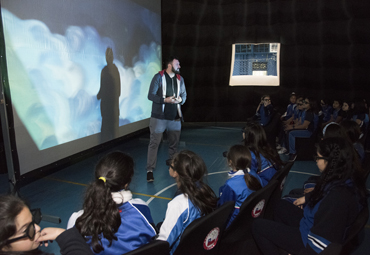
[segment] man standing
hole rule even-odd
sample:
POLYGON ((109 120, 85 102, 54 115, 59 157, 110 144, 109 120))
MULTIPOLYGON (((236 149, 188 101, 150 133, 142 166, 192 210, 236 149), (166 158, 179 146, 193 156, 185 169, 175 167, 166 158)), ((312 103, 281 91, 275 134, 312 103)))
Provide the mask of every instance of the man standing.
POLYGON ((181 131, 181 122, 183 118, 180 105, 184 104, 186 100, 186 90, 183 77, 180 76, 180 61, 175 57, 170 57, 165 62, 165 69, 156 74, 153 78, 151 82, 148 95, 148 99, 152 101, 152 112, 149 126, 150 130, 150 142, 148 147, 147 166, 147 182, 153 182, 154 180, 153 171, 156 165, 158 148, 162 138, 163 133, 166 129, 169 146, 169 159, 166 160, 166 164, 170 165, 172 157, 176 153, 181 131))

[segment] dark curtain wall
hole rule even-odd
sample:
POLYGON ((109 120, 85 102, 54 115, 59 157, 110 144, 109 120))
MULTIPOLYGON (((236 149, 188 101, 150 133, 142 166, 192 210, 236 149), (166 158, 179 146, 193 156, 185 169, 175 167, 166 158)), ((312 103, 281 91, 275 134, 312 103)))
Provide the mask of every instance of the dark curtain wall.
POLYGON ((283 111, 288 103, 289 94, 293 91, 299 94, 316 97, 317 99, 335 97, 347 98, 357 96, 369 99, 370 73, 370 1, 359 0, 215 0, 162 0, 162 35, 163 57, 172 54, 178 55, 182 67, 181 72, 184 78, 188 93, 188 102, 183 106, 185 121, 207 121, 211 122, 234 121, 244 121, 253 114, 262 94, 271 94, 274 104, 283 111), (269 42, 281 42, 280 87, 229 87, 229 80, 232 48, 231 44, 245 42, 254 43, 269 42))

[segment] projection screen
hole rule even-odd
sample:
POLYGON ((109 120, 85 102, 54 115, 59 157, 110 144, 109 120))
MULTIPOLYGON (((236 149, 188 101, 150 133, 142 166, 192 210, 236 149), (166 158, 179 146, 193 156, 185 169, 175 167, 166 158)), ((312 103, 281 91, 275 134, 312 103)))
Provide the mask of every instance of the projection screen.
POLYGON ((9 91, 11 95, 15 132, 21 175, 102 143, 147 127, 151 111, 151 103, 147 98, 148 89, 153 75, 161 69, 161 27, 160 0, 26 0, 1 0, 1 11, 7 66, 9 91))

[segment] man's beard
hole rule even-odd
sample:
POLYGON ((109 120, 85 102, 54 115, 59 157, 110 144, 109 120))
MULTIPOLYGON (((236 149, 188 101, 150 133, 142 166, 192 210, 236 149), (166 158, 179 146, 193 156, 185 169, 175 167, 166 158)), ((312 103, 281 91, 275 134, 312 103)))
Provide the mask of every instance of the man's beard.
POLYGON ((175 70, 172 65, 172 72, 176 74, 180 74, 180 70, 175 70))

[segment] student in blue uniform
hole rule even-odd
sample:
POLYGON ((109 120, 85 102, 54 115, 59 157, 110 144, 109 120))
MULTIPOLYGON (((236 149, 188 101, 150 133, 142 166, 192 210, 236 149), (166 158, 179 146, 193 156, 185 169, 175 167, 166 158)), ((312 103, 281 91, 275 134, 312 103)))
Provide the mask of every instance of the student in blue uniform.
POLYGON ((313 191, 296 201, 292 204, 286 201, 282 200, 274 210, 274 215, 275 221, 261 219, 257 219, 252 226, 253 235, 262 253, 270 255, 279 254, 279 247, 291 254, 320 254, 329 244, 334 243, 342 244, 346 237, 347 229, 352 225, 359 213, 367 204, 367 192, 363 178, 363 171, 361 171, 356 153, 352 145, 346 138, 333 137, 322 140, 318 146, 316 159, 317 165, 322 173, 313 191))
POLYGON ((228 222, 227 227, 228 227, 238 214, 240 207, 247 197, 252 193, 262 188, 261 182, 262 182, 256 171, 250 169, 250 164, 252 159, 249 149, 242 145, 233 145, 230 149, 227 155, 227 159, 228 163, 232 170, 231 178, 227 180, 225 184, 219 190, 219 194, 218 207, 229 201, 235 201, 235 208, 228 222))
POLYGON ((132 194, 128 188, 134 173, 134 163, 131 157, 121 152, 113 152, 101 158, 96 167, 94 181, 88 186, 82 210, 72 215, 68 223, 68 228, 75 226, 86 239, 91 248, 95 254, 123 254, 135 249, 147 243, 156 235, 156 231, 152 226, 153 222, 149 208, 143 200, 139 199, 132 199, 132 194))
POLYGON ((170 165, 169 172, 170 176, 174 178, 177 184, 179 190, 178 195, 173 198, 168 204, 165 219, 160 228, 158 239, 169 242, 171 249, 171 254, 173 254, 177 247, 180 241, 182 233, 191 222, 200 217, 210 213, 216 208, 217 202, 217 198, 211 188, 203 182, 203 176, 207 173, 207 169, 205 163, 198 155, 191 151, 183 151, 175 155, 170 165))
POLYGON ((265 131, 259 123, 253 122, 248 122, 243 131, 243 135, 244 145, 250 150, 252 159, 250 168, 258 174, 262 181, 262 187, 266 186, 269 181, 275 173, 279 170, 282 165, 282 161, 276 151, 271 148, 267 141, 265 131))

